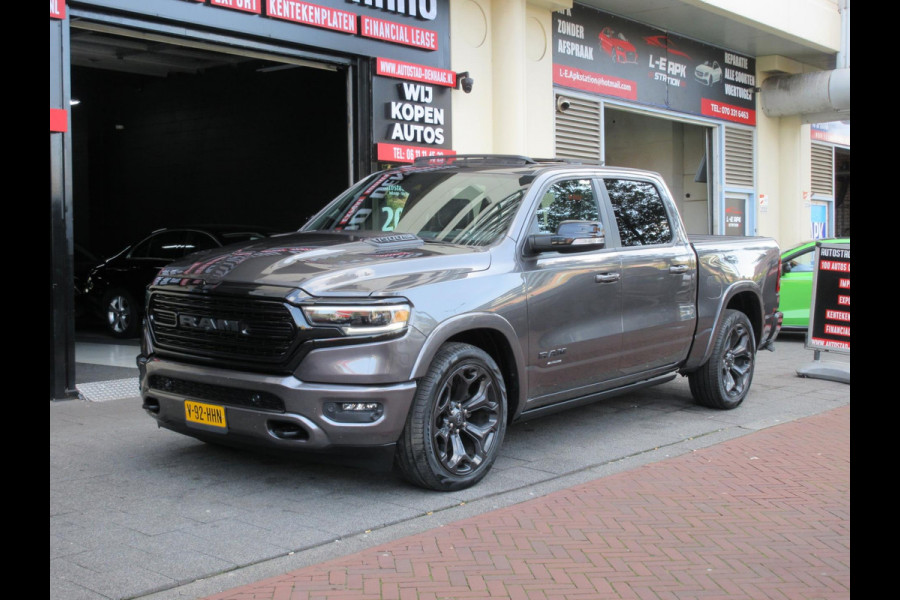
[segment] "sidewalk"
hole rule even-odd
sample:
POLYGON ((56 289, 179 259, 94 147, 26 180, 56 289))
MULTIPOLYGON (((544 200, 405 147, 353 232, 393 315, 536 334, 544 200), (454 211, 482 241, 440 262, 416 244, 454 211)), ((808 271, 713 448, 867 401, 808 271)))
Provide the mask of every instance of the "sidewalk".
MULTIPOLYGON (((685 378, 509 427, 501 455, 488 477, 475 487, 453 493, 432 493, 407 484, 384 463, 244 452, 210 445, 157 428, 141 408, 135 368, 122 367, 109 352, 135 352, 134 348, 81 353, 78 364, 80 400, 50 402, 50 596, 51 600, 152 600, 337 598, 633 598, 847 598, 849 594, 849 384, 799 377, 796 370, 814 357, 797 336, 780 339, 775 352, 760 352, 750 398, 736 411, 716 411, 696 405, 685 378)), ((849 356, 829 355, 824 360, 849 363, 849 356)))
POLYGON ((536 600, 546 598, 614 599, 623 598, 671 599, 846 599, 850 597, 850 406, 846 405, 823 413, 776 426, 689 453, 622 472, 352 554, 207 597, 211 600, 401 599, 490 598, 536 600))

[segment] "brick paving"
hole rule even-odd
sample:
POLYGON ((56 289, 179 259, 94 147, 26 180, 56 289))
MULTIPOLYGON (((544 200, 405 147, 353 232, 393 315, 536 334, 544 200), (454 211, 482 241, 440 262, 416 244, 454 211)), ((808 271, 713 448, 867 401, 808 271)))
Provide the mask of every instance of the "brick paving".
POLYGON ((817 415, 775 426, 681 456, 657 462, 371 548, 366 550, 210 596, 206 600, 266 600, 367 599, 427 600, 492 598, 515 600, 570 599, 655 599, 842 600, 850 598, 850 405, 817 415))

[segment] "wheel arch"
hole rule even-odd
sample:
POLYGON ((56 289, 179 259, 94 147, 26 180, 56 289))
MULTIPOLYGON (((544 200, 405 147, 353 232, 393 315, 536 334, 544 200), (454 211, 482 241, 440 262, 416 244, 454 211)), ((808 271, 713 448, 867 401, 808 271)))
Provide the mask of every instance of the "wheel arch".
POLYGON ((765 317, 762 298, 758 289, 752 282, 744 281, 736 284, 727 290, 718 304, 713 322, 702 333, 698 330, 691 352, 681 372, 688 373, 698 368, 707 362, 711 356, 715 340, 715 334, 718 330, 727 309, 737 310, 745 314, 750 322, 754 336, 754 341, 758 347, 762 338, 765 317))
MULTIPOLYGON (((750 322, 754 333, 754 340, 758 346, 761 339, 764 321, 764 315, 762 299, 757 291, 752 288, 743 288, 732 295, 725 305, 724 309, 730 309, 737 310, 745 314, 750 322)), ((722 314, 721 312, 717 320, 718 321, 722 319, 722 314)))
POLYGON ((507 421, 512 421, 524 404, 523 397, 525 386, 522 381, 525 365, 518 341, 518 336, 510 323, 501 316, 490 313, 462 315, 446 321, 437 327, 428 337, 412 369, 411 379, 423 378, 441 345, 450 342, 458 342, 470 344, 488 353, 497 364, 504 378, 504 382, 507 392, 507 421))

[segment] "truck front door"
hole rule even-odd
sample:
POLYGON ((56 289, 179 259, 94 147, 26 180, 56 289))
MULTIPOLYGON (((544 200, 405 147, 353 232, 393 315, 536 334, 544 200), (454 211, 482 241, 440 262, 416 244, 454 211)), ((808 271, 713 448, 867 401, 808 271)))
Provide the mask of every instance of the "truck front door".
MULTIPOLYGON (((529 340, 527 349, 529 409, 595 391, 597 384, 617 377, 622 327, 620 300, 620 253, 614 248, 602 248, 569 253, 559 252, 544 252, 525 259, 523 272, 527 293, 529 340)), ((587 178, 562 180, 551 184, 545 191, 532 219, 530 233, 554 234, 563 221, 592 221, 606 225, 611 218, 600 211, 595 182, 587 178)))

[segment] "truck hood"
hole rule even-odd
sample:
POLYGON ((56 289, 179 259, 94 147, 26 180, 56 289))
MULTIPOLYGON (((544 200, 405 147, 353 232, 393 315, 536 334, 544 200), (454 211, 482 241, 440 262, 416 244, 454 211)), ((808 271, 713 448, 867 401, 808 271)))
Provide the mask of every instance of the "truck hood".
POLYGON ((208 288, 226 284, 273 286, 302 290, 311 296, 393 294, 423 284, 462 278, 473 272, 487 269, 490 264, 490 252, 483 248, 431 242, 427 243, 412 234, 373 235, 362 232, 300 232, 266 238, 238 247, 232 246, 192 254, 168 265, 160 271, 153 284, 159 286, 197 287, 208 288))

